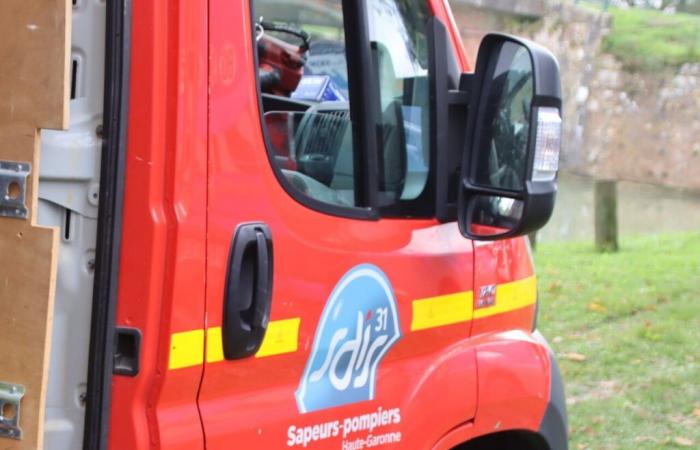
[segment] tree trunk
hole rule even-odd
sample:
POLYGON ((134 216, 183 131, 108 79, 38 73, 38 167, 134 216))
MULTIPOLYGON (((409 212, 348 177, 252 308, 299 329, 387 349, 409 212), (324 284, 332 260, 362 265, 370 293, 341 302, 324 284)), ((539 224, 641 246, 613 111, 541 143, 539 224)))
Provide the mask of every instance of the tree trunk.
POLYGON ((618 248, 617 197, 616 181, 610 180, 597 180, 595 183, 594 193, 595 223, 595 243, 596 249, 600 252, 616 252, 618 248))

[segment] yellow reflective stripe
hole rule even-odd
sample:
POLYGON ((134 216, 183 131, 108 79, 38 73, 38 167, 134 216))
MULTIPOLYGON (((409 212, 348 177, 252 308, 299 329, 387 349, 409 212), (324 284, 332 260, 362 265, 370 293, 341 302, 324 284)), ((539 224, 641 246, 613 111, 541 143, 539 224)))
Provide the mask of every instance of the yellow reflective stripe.
POLYGON ((422 299, 414 300, 412 304, 412 314, 411 331, 421 330, 469 321, 472 320, 473 298, 473 291, 452 294, 422 299))
POLYGON ((298 348, 298 337, 301 318, 293 318, 291 319, 273 321, 269 322, 265 337, 260 349, 255 355, 257 358, 296 352, 298 348))
MULTIPOLYGON (((495 304, 489 307, 473 310, 473 292, 469 291, 415 300, 412 303, 412 311, 411 332, 471 321, 517 310, 535 304, 537 291, 535 275, 518 281, 497 285, 495 304)), ((205 358, 208 363, 224 361, 221 327, 213 327, 206 330, 207 334, 206 356, 204 346, 204 330, 195 330, 172 334, 168 369, 177 369, 201 365, 205 358)), ((300 317, 270 322, 262 346, 256 354, 257 358, 296 352, 298 349, 300 317)))
POLYGON ((178 369, 200 365, 203 363, 204 351, 204 330, 193 330, 185 332, 176 333, 171 336, 171 340, 169 360, 169 370, 178 369))
MULTIPOLYGON (((296 352, 298 348, 298 336, 301 319, 299 318, 288 319, 269 322, 267 330, 261 347, 255 356, 257 358, 282 354, 296 352)), ((207 338, 206 361, 209 363, 219 362, 224 360, 222 337, 222 331, 221 327, 212 327, 207 330, 207 338)))
POLYGON ((474 318, 479 319, 509 312, 532 305, 536 302, 537 292, 537 280, 535 275, 518 281, 497 285, 496 290, 495 305, 486 308, 476 309, 474 312, 474 318))
POLYGON ((206 360, 209 363, 222 361, 224 360, 222 336, 222 327, 215 327, 207 329, 207 337, 206 360))

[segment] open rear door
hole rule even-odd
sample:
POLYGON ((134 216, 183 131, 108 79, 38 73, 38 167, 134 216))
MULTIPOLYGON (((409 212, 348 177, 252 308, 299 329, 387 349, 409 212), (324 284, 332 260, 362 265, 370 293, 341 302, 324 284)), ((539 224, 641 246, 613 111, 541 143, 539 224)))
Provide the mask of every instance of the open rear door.
POLYGON ((29 1, 25 0, 1 0, 0 5, 0 26, 3 36, 0 40, 0 449, 42 449, 45 395, 47 382, 52 316, 52 306, 56 277, 58 236, 55 229, 35 226, 39 167, 39 128, 64 129, 68 127, 70 31, 70 2, 66 0, 29 1))

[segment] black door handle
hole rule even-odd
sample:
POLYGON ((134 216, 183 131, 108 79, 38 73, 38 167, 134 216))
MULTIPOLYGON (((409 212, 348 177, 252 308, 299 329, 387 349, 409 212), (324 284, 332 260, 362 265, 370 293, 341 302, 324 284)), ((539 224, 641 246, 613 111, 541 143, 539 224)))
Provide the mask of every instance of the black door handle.
POLYGON ((224 355, 227 360, 240 359, 254 355, 260 348, 268 325, 271 306, 273 271, 273 246, 270 228, 265 223, 246 223, 238 226, 234 235, 230 250, 224 296, 224 304, 222 334, 224 355))

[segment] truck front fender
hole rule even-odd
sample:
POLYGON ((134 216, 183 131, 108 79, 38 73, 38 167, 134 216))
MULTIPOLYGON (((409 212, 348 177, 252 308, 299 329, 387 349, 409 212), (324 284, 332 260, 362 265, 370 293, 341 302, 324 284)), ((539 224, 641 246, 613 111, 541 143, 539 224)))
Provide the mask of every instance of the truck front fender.
POLYGON ((548 443, 550 450, 568 450, 568 423, 564 385, 560 370, 553 353, 550 350, 550 391, 549 400, 546 411, 539 428, 539 432, 548 443))
POLYGON ((562 377, 553 355, 546 341, 538 332, 511 331, 476 338, 475 347, 478 371, 478 404, 475 418, 453 428, 436 443, 432 450, 469 449, 491 449, 497 444, 520 442, 523 448, 543 450, 568 450, 567 415, 562 377))
POLYGON ((550 387, 550 366, 549 349, 532 334, 521 331, 509 331, 479 337, 476 347, 478 374, 478 405, 474 424, 476 436, 514 429, 537 431, 547 406, 550 387))

